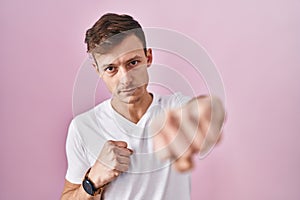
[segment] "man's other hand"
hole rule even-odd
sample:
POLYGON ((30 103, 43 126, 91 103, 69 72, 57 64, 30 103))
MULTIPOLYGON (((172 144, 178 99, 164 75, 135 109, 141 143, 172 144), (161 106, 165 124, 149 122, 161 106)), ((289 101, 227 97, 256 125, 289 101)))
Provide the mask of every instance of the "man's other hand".
POLYGON ((222 102, 217 97, 201 96, 193 99, 181 108, 167 111, 164 114, 157 117, 152 121, 151 128, 154 135, 154 150, 160 159, 173 159, 175 168, 179 171, 186 171, 192 169, 193 165, 193 155, 200 152, 200 156, 206 155, 220 139, 221 132, 225 116, 224 108, 222 102))

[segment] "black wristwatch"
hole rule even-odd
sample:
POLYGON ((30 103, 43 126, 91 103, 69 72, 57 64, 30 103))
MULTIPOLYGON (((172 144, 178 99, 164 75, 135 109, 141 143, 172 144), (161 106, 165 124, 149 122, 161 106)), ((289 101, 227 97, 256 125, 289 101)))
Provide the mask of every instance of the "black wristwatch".
POLYGON ((96 188, 94 183, 88 178, 89 173, 91 169, 92 168, 89 168, 85 175, 84 179, 83 180, 82 185, 84 189, 89 195, 94 196, 95 196, 101 193, 104 189, 104 188, 107 184, 104 185, 98 188, 96 188))

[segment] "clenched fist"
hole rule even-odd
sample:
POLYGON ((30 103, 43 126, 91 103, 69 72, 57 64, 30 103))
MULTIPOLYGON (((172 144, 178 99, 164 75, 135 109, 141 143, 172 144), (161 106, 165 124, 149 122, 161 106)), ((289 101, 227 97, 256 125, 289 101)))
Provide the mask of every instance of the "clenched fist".
POLYGON ((118 177, 120 173, 127 171, 129 167, 130 163, 130 154, 131 156, 133 152, 131 149, 127 148, 127 143, 123 141, 112 141, 110 140, 105 143, 99 155, 97 160, 91 169, 89 176, 90 179, 95 183, 96 187, 100 187, 112 181, 118 177))
POLYGON ((193 155, 198 153, 202 156, 209 152, 212 148, 220 139, 220 134, 223 124, 225 116, 224 108, 221 101, 215 97, 202 96, 195 98, 179 109, 170 110, 154 119, 152 122, 151 126, 154 136, 154 149, 155 151, 161 159, 175 159, 174 166, 179 171, 185 171, 190 170, 193 166, 193 155))

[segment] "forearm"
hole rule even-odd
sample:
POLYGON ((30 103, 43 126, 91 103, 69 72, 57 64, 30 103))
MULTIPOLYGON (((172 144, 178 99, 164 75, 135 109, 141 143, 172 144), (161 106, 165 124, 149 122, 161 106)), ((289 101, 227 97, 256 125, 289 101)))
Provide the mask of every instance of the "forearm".
POLYGON ((94 196, 92 196, 86 193, 82 186, 83 185, 81 185, 75 189, 67 189, 68 185, 67 186, 66 184, 65 189, 61 197, 61 200, 100 200, 101 196, 101 194, 94 196))
POLYGON ((81 184, 74 184, 65 179, 64 189, 60 200, 100 200, 106 185, 114 180, 123 172, 128 170, 130 161, 130 156, 132 155, 133 151, 127 148, 127 143, 123 141, 107 141, 104 145, 97 160, 93 166, 87 171, 83 180, 83 184, 87 191, 87 193, 81 184), (99 194, 94 196, 88 194, 99 194), (101 164, 105 162, 105 165, 101 164))

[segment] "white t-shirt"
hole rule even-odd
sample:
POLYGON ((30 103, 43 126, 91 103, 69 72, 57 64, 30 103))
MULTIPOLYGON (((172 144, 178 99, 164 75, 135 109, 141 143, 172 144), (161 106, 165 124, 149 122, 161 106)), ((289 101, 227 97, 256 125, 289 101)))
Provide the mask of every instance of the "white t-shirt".
POLYGON ((113 109, 109 99, 101 103, 90 110, 74 118, 70 124, 66 144, 66 149, 68 164, 66 179, 70 182, 76 184, 81 184, 86 171, 94 164, 104 144, 108 140, 119 140, 127 142, 129 148, 135 152, 130 158, 130 166, 128 172, 123 173, 108 185, 105 190, 104 199, 111 200, 129 199, 140 200, 175 200, 185 200, 190 199, 190 173, 179 173, 173 169, 169 162, 162 162, 155 157, 153 153, 152 137, 149 134, 149 125, 153 117, 167 109, 179 107, 191 99, 178 93, 168 96, 153 95, 153 100, 147 111, 136 125, 122 116, 113 109))

